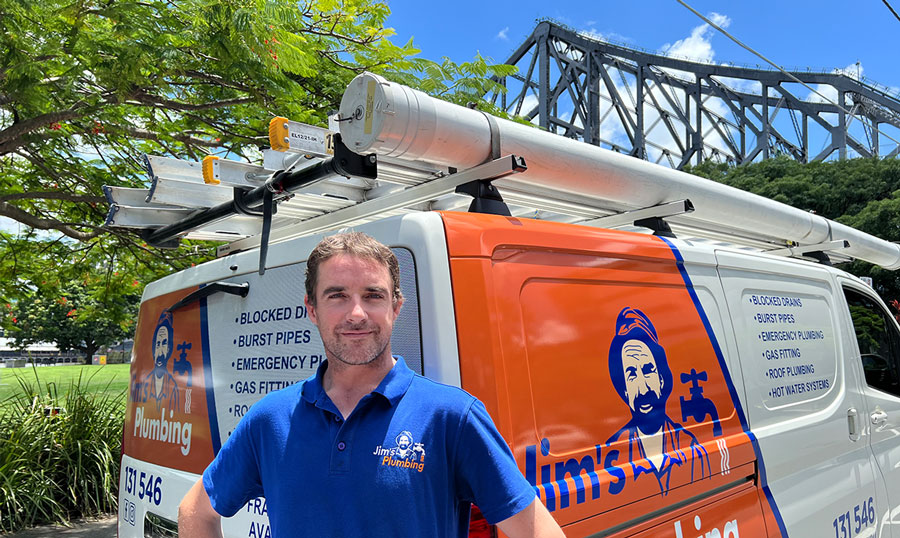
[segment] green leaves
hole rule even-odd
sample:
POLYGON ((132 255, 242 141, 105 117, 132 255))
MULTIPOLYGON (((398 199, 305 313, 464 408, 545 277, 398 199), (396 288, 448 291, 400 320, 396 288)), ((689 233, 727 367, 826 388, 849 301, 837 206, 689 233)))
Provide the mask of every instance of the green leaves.
MULTIPOLYGON (((54 183, 71 194, 99 196, 101 184, 139 186, 147 184, 139 163, 143 151, 198 160, 211 151, 246 158, 267 141, 266 124, 272 116, 304 117, 322 125, 328 111, 337 106, 344 85, 361 69, 379 69, 405 60, 411 51, 389 44, 383 24, 388 6, 367 1, 294 3, 282 0, 185 0, 174 3, 154 0, 136 3, 42 2, 0 1, 0 130, 0 203, 6 194, 46 190, 46 184, 54 183)), ((81 240, 98 235, 105 211, 73 211, 71 204, 50 204, 38 198, 17 198, 12 207, 0 205, 0 214, 37 228, 56 229, 81 240)))
POLYGON ((499 65, 492 64, 489 60, 478 54, 474 60, 458 64, 445 57, 440 63, 424 59, 417 59, 414 63, 415 70, 422 74, 421 79, 412 83, 419 89, 434 96, 460 104, 465 105, 469 102, 476 102, 483 101, 483 97, 489 93, 505 91, 505 87, 498 80, 516 72, 516 67, 503 64, 499 65))
POLYGON ((123 340, 133 333, 133 325, 140 299, 140 286, 132 283, 130 287, 119 281, 106 282, 92 274, 84 274, 82 282, 59 282, 51 277, 32 284, 33 289, 19 297, 10 307, 5 323, 6 333, 21 347, 40 342, 55 342, 62 351, 80 350, 88 360, 100 346, 123 340))

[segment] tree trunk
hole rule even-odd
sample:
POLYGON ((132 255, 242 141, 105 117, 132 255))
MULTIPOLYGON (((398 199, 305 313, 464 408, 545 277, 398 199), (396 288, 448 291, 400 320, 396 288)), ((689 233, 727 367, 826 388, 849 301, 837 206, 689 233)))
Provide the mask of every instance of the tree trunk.
POLYGON ((85 346, 79 349, 85 352, 85 360, 84 364, 88 365, 92 363, 92 359, 94 354, 99 348, 98 344, 91 342, 89 342, 85 344, 85 346))

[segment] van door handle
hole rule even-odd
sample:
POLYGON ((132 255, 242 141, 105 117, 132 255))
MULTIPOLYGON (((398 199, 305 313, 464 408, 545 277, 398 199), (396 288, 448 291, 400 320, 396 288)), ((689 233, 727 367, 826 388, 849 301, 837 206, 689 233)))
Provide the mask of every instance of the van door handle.
POLYGON ((857 422, 858 416, 858 412, 856 408, 850 408, 847 412, 848 426, 849 432, 849 436, 852 441, 856 441, 860 439, 860 434, 857 422))
POLYGON ((169 313, 174 311, 215 293, 220 292, 246 297, 249 292, 249 282, 239 284, 220 281, 211 283, 193 292, 166 309, 169 313))
POLYGON ((884 411, 880 410, 875 410, 871 415, 871 421, 873 425, 878 425, 883 424, 887 421, 888 415, 884 411))

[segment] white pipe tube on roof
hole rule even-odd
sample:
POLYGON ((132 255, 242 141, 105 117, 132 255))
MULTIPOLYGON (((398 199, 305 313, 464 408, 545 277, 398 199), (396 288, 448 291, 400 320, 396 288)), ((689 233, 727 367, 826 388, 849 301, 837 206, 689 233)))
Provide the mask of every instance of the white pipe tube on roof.
MULTIPOLYGON (((565 199, 603 199, 604 206, 621 211, 652 206, 687 198, 693 202, 696 211, 690 216, 692 221, 705 221, 716 227, 725 226, 777 241, 789 240, 806 245, 841 239, 849 240, 850 247, 841 253, 891 269, 900 268, 900 246, 818 216, 757 195, 682 172, 513 122, 497 118, 501 155, 515 154, 526 158, 527 171, 494 182, 502 191, 504 184, 555 193, 565 199)), ((353 79, 343 95, 340 110, 342 140, 349 148, 358 153, 373 152, 382 156, 422 161, 464 169, 483 163, 491 157, 491 126, 484 113, 448 103, 366 72, 353 79)))

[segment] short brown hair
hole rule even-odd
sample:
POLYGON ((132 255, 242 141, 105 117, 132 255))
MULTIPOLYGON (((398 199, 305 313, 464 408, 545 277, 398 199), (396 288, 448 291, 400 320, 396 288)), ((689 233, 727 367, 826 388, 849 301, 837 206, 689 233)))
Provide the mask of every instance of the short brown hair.
POLYGON ((317 282, 319 265, 337 254, 346 254, 374 260, 385 265, 389 271, 393 287, 393 303, 403 299, 399 283, 399 263, 392 250, 365 233, 359 232, 346 232, 324 237, 310 254, 307 263, 305 284, 306 292, 309 302, 314 305, 316 301, 315 293, 317 282))

